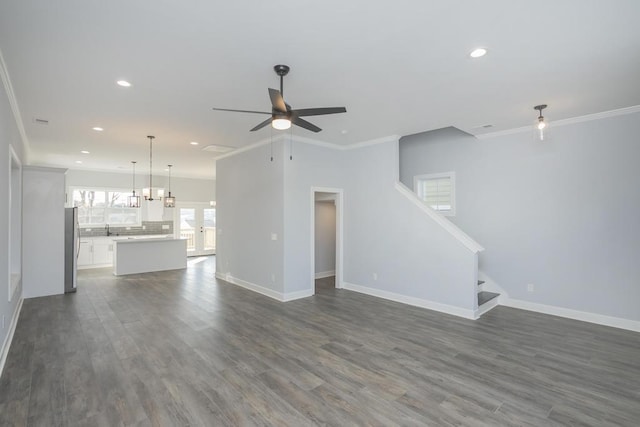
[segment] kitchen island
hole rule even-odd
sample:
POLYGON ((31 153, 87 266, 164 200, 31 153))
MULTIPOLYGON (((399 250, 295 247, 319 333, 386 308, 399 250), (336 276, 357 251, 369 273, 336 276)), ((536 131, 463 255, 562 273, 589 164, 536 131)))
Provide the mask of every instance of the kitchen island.
POLYGON ((170 238, 127 238, 114 240, 113 267, 113 272, 115 276, 142 273, 186 268, 187 264, 187 240, 185 239, 168 237, 170 238))

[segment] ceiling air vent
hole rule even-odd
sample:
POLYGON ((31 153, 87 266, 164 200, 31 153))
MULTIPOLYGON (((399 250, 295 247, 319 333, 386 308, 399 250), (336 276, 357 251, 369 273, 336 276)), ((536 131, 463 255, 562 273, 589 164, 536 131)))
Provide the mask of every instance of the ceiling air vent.
POLYGON ((202 150, 216 153, 226 153, 234 150, 236 148, 232 147, 219 145, 208 145, 204 147, 203 146, 202 150))
POLYGON ((34 123, 42 125, 48 125, 49 123, 49 121, 45 119, 37 118, 34 117, 33 122, 34 120, 34 123))

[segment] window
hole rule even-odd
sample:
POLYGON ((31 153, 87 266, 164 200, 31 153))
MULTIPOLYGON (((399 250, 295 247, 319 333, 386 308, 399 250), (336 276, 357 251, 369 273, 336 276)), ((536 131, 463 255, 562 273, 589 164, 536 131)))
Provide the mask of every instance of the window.
POLYGON ((128 226, 141 224, 141 208, 128 208, 128 196, 131 195, 131 190, 99 188, 71 188, 72 192, 72 202, 74 207, 78 207, 78 218, 80 226, 97 226, 101 225, 128 226))
POLYGON ((455 172, 444 173, 420 175, 414 177, 414 190, 420 199, 422 199, 430 207, 446 216, 455 216, 455 172))

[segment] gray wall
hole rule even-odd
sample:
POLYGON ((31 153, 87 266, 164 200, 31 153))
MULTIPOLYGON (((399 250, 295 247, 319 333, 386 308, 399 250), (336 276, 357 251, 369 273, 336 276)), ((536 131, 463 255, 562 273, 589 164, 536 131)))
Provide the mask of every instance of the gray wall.
MULTIPOLYGON (((10 164, 9 145, 12 145, 22 164, 26 163, 25 159, 26 155, 4 86, 0 84, 0 200, 8 201, 10 193, 10 164)), ((9 256, 8 245, 10 229, 9 222, 10 206, 6 203, 0 203, 0 346, 4 345, 7 338, 12 319, 16 312, 22 291, 19 287, 15 295, 10 302, 8 301, 9 287, 9 256), (4 327, 2 327, 2 319, 4 319, 4 327)))
POLYGON ((331 201, 315 201, 315 254, 315 274, 335 272, 336 248, 336 208, 335 203, 332 199, 331 201))
POLYGON ((344 189, 344 281, 369 289, 448 305, 463 309, 467 315, 475 308, 475 272, 477 257, 430 218, 395 188, 397 177, 397 140, 345 151, 296 142, 294 160, 288 159, 288 144, 274 143, 275 161, 269 162, 269 146, 262 147, 217 160, 218 226, 220 230, 217 266, 219 274, 229 273, 234 277, 287 294, 312 290, 314 275, 311 256, 313 187, 344 189), (275 270, 284 275, 284 281, 270 285, 268 276, 275 270), (284 237, 284 243, 270 241, 268 234, 274 230, 284 237))
POLYGON ((279 293, 284 293, 284 258, 284 220, 283 216, 284 200, 283 163, 284 157, 282 146, 278 143, 274 148, 274 161, 270 162, 270 146, 264 146, 230 157, 217 161, 217 173, 216 192, 217 196, 216 217, 217 231, 216 254, 216 273, 221 274, 228 274, 235 278, 258 285, 279 293), (273 232, 278 240, 270 239, 273 232))
POLYGON ((411 188, 414 175, 454 170, 456 174, 457 216, 449 218, 486 248, 479 258, 480 269, 506 290, 510 298, 633 320, 640 320, 640 168, 640 115, 638 113, 550 128, 550 141, 543 143, 535 141, 530 134, 524 133, 479 140, 450 128, 402 138, 400 146, 401 181, 411 188), (534 292, 527 292, 527 284, 534 284, 534 292))

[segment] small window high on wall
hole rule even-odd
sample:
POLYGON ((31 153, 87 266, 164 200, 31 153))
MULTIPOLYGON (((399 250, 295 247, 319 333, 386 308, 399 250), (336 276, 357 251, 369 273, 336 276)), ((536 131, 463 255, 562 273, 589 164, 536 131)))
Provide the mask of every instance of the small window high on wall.
POLYGON ((77 188, 71 188, 72 196, 72 206, 78 207, 78 219, 80 226, 102 226, 107 224, 115 226, 135 226, 141 224, 141 209, 137 208, 129 208, 127 197, 131 194, 131 190, 119 189, 97 188, 77 188))
POLYGON ((422 199, 430 207, 446 216, 455 216, 455 172, 445 172, 447 173, 427 174, 414 176, 414 190, 420 199, 422 199))

